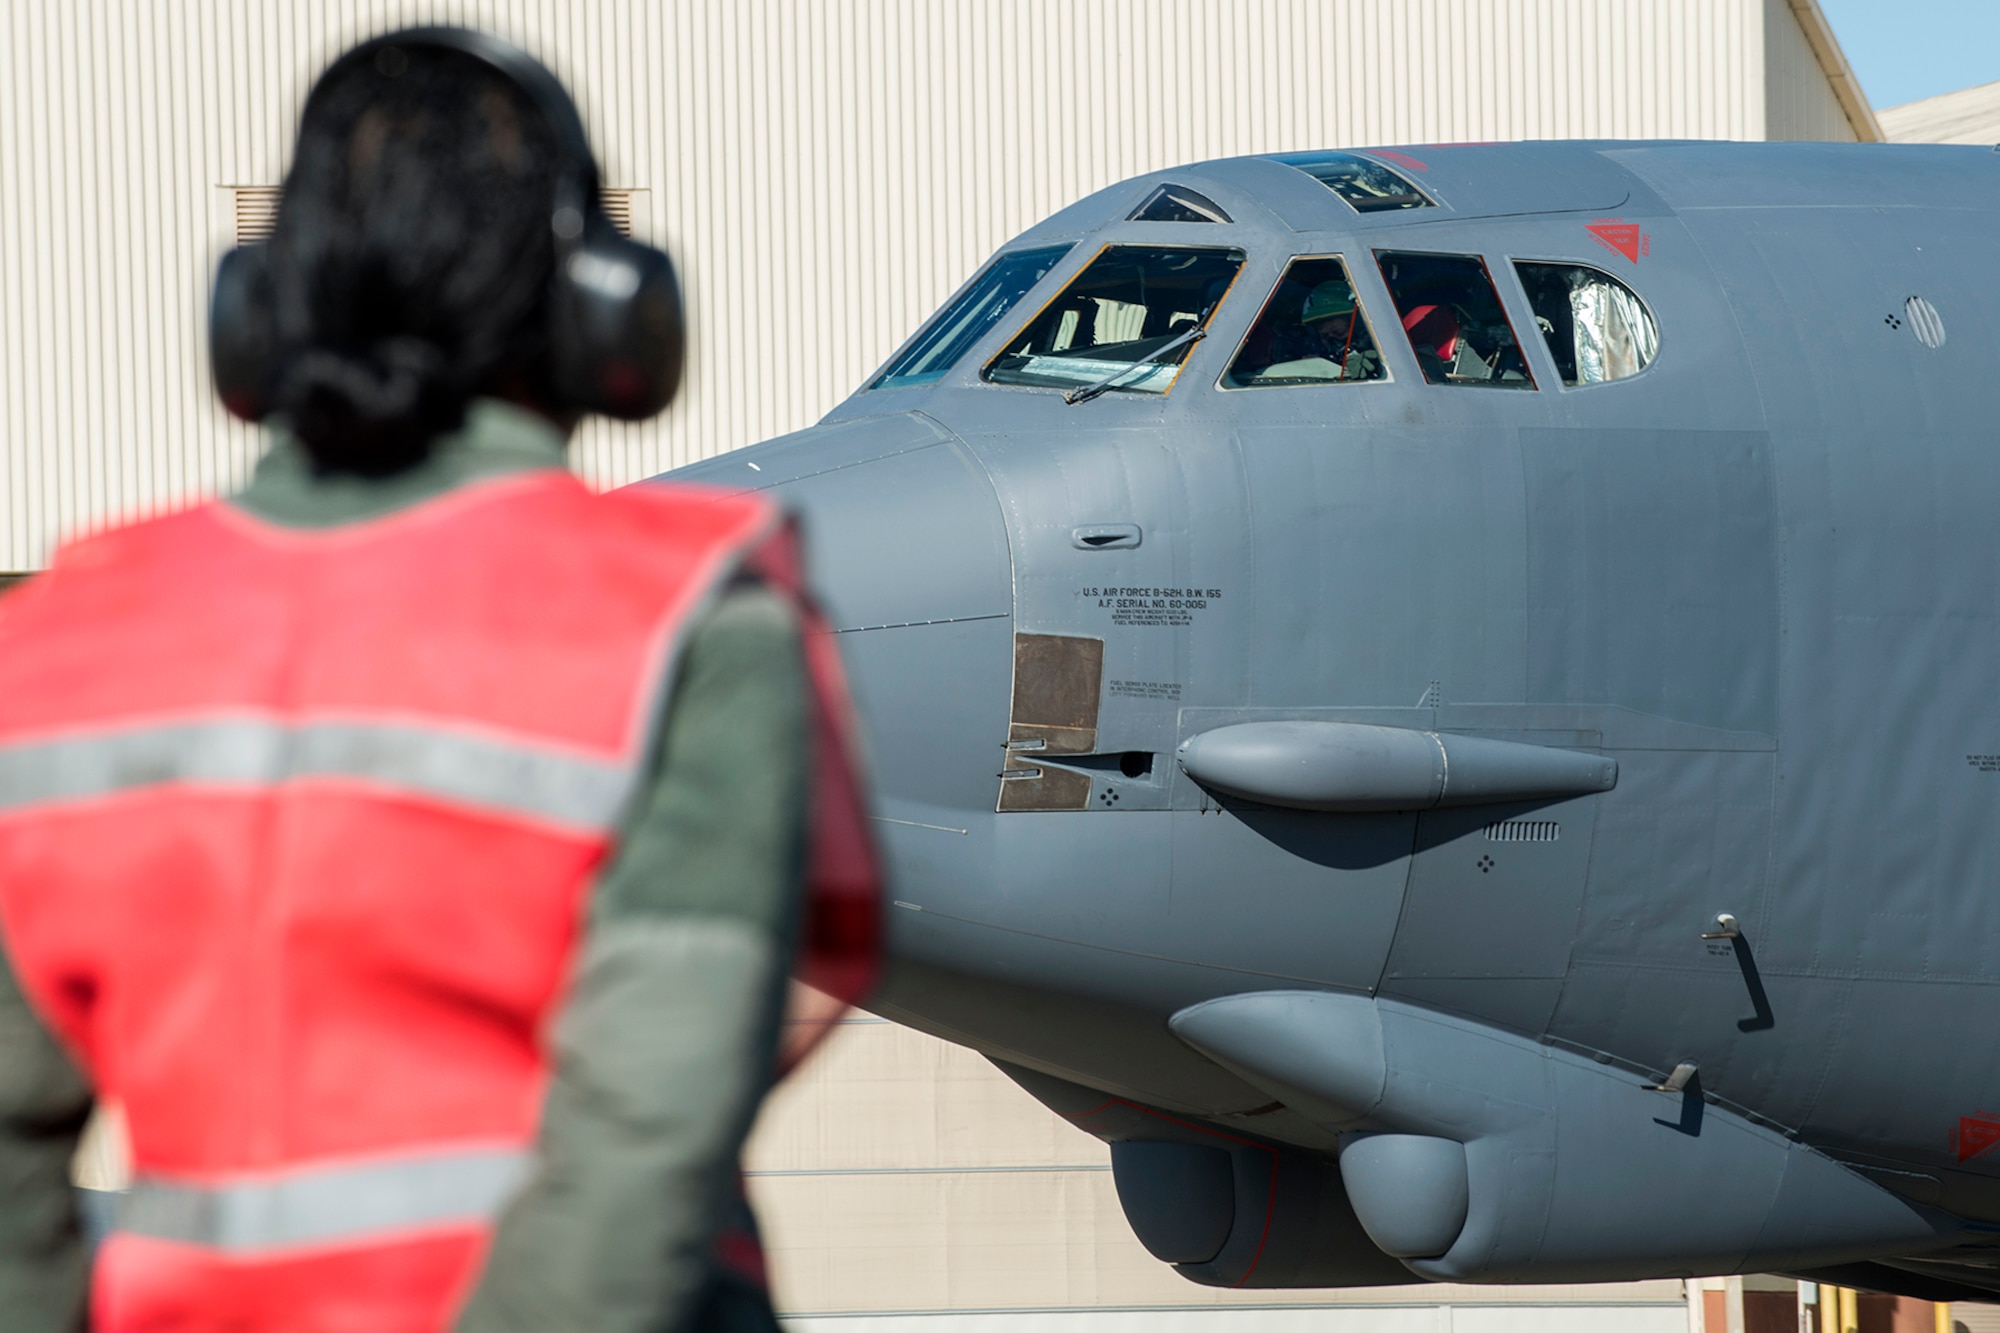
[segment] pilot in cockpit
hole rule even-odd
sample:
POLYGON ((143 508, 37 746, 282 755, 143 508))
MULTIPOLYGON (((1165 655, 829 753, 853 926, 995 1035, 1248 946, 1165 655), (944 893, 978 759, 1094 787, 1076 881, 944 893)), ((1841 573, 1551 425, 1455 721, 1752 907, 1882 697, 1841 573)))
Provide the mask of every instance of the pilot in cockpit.
POLYGON ((1338 380, 1369 380, 1382 378, 1381 360, 1365 323, 1357 317, 1357 303, 1351 285, 1343 278, 1331 278, 1314 286, 1304 301, 1297 329, 1283 351, 1292 355, 1269 366, 1258 378, 1264 382, 1283 379, 1338 380))

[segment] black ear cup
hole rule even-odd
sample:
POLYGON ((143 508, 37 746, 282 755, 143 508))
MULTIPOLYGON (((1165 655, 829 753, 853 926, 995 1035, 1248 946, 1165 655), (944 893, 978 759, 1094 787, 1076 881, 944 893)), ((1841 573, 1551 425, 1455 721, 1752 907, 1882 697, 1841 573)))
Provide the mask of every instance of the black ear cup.
POLYGON ((680 293, 671 261, 663 251, 623 238, 602 212, 591 209, 580 241, 560 253, 552 298, 550 346, 554 360, 554 386, 567 407, 624 420, 641 420, 662 410, 678 389, 684 362, 684 326, 680 293))
POLYGON ((228 411, 247 422, 259 421, 268 413, 273 369, 274 319, 266 252, 262 245, 237 246, 224 254, 216 272, 210 308, 210 346, 212 375, 217 392, 228 411))
MULTIPOLYGON (((318 89, 344 70, 375 59, 386 48, 430 47, 460 52, 482 61, 511 81, 540 108, 569 163, 553 211, 557 270, 552 279, 549 338, 555 410, 640 420, 665 408, 682 379, 685 340, 682 304, 673 266, 666 253, 621 236, 596 201, 598 174, 577 108, 552 74, 524 51, 489 35, 465 29, 427 28, 388 34, 348 51, 320 78, 318 89)), ((211 361, 217 391, 232 414, 252 422, 268 413, 278 367, 275 311, 264 246, 240 246, 225 254, 217 271, 211 306, 211 361)), ((304 115, 314 112, 311 95, 304 115)))

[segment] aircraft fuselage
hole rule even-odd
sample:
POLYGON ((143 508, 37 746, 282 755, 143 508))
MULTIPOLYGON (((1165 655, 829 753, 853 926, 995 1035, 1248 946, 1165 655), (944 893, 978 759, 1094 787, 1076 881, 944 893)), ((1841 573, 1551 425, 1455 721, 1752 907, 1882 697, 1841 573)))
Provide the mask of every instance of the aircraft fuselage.
POLYGON ((880 1012, 985 1052, 1052 1106, 1115 1143, 1126 1208, 1153 1250, 1201 1281, 1562 1280, 1893 1261, 1895 1282, 1982 1282, 1966 1232, 2000 1220, 2000 1075, 1990 1017, 2000 972, 2000 721, 1990 676, 2000 654, 1999 264, 2000 152, 1856 147, 1604 144, 1421 148, 1364 156, 1419 186, 1427 205, 1362 210, 1294 164, 1246 158, 1158 172, 1098 193, 1021 235, 1001 255, 1069 247, 935 379, 858 391, 814 429, 688 469, 691 479, 770 488, 798 508, 866 719, 891 870, 893 966, 880 1012), (1362 727, 1488 742, 1611 761, 1609 790, 1518 788, 1426 794, 1298 795, 1310 742, 1344 755, 1340 781, 1371 782, 1362 727), (1078 309, 1103 322, 1143 301, 1066 293, 1114 251, 1175 271, 1179 250, 1241 256, 1190 308, 1131 332, 1205 336, 1127 375, 1171 386, 1065 397, 1078 309), (1292 274, 1342 274, 1357 309, 1336 358, 1365 336, 1378 359, 1363 371, 1241 371, 1282 304, 1292 274), (1644 303, 1657 337, 1642 369, 1588 382, 1534 283, 1587 270, 1569 301, 1580 324, 1620 285, 1644 303), (1194 738, 1270 722, 1325 726, 1228 733, 1278 748, 1242 750, 1253 794, 1188 771, 1194 738), (1162 185, 1187 190, 1225 220, 1130 220, 1162 185), (1278 1160, 1344 1185, 1367 1238, 1308 1184, 1280 1186, 1278 1160), (1451 311, 1464 351, 1421 342, 1432 306, 1451 311), (1513 340, 1468 286, 1479 259, 1513 340))

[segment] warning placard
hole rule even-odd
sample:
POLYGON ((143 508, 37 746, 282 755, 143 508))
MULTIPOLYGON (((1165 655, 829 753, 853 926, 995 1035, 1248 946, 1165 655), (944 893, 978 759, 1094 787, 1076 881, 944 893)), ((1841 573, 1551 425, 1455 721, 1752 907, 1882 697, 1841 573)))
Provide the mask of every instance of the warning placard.
POLYGON ((1586 229, 1604 248, 1637 264, 1641 257, 1650 253, 1650 236, 1642 231, 1640 225, 1617 218, 1600 218, 1591 222, 1586 229))
POLYGON ((1958 1161, 1966 1161, 1982 1155, 2000 1141, 2000 1122, 1986 1112, 1970 1117, 1961 1117, 1953 1140, 1958 1161))

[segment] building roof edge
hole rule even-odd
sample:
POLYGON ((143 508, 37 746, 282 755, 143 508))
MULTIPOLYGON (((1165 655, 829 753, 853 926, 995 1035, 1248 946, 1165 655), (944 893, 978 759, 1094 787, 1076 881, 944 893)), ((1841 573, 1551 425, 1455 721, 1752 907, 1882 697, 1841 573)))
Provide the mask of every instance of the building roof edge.
POLYGON ((1860 142, 1885 142, 1886 136, 1817 0, 1786 0, 1850 125, 1860 142))

